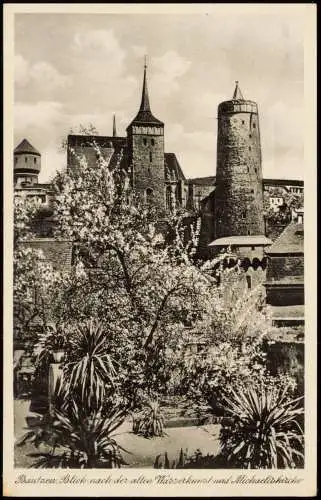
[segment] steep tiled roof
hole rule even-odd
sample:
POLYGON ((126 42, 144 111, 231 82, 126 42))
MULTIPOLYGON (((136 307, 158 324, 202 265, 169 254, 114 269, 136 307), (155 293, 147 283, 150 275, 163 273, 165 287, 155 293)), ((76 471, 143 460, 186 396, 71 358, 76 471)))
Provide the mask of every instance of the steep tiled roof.
POLYGON ((185 180, 185 178, 184 174, 175 154, 173 153, 165 153, 165 167, 169 180, 173 178, 173 179, 180 180, 185 180))
POLYGON ((70 241, 62 240, 56 240, 52 238, 37 238, 39 239, 29 240, 24 242, 23 245, 27 247, 42 251, 46 260, 52 264, 55 269, 61 271, 70 269, 71 265, 72 255, 72 244, 70 241))
POLYGON ((201 185, 213 185, 214 187, 216 178, 215 176, 209 176, 207 177, 202 177, 186 179, 186 183, 188 184, 201 185))
POLYGON ((126 147, 127 143, 127 137, 111 136, 95 136, 89 135, 69 134, 68 137, 68 146, 71 147, 81 146, 84 147, 92 147, 93 144, 96 143, 98 147, 107 148, 112 145, 115 150, 117 150, 123 147, 126 147))
POLYGON ((33 154, 39 156, 41 156, 40 152, 30 144, 30 143, 27 139, 23 139, 19 145, 14 149, 14 154, 33 154))
POLYGON ((303 254, 304 250, 304 228, 303 224, 294 223, 292 222, 287 226, 281 234, 275 241, 266 251, 267 254, 303 254))

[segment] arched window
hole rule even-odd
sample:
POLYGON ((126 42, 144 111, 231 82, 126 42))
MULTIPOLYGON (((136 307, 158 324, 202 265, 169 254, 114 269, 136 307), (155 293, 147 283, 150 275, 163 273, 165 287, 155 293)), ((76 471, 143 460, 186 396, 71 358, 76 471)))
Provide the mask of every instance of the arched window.
POLYGON ((145 192, 145 196, 146 202, 147 204, 151 204, 153 202, 153 198, 154 194, 153 189, 149 188, 147 188, 145 192))

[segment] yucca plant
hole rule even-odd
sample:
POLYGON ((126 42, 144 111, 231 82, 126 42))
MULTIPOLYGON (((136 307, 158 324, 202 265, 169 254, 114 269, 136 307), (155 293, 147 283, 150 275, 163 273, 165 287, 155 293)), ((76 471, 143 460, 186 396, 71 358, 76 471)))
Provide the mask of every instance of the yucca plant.
POLYGON ((71 393, 77 392, 80 396, 83 404, 90 408, 98 408, 104 400, 108 389, 112 390, 114 386, 114 382, 116 375, 115 364, 109 352, 108 338, 104 329, 97 321, 90 319, 77 324, 69 329, 67 359, 64 367, 67 383, 67 390, 71 393))
POLYGON ((121 451, 127 451, 118 445, 112 435, 115 430, 123 423, 127 413, 119 408, 99 409, 88 413, 87 409, 83 407, 81 402, 69 397, 64 389, 56 390, 54 408, 50 415, 46 414, 42 419, 38 427, 28 432, 17 445, 21 446, 27 442, 32 442, 37 449, 42 445, 45 450, 29 454, 36 460, 32 467, 41 468, 118 468, 122 465, 126 465, 121 455, 121 451))
POLYGON ((141 416, 134 418, 133 425, 133 432, 137 434, 143 435, 144 437, 149 438, 156 436, 164 436, 164 418, 160 411, 160 406, 158 402, 154 401, 150 401, 147 405, 141 416))
POLYGON ((300 466, 304 461, 303 448, 303 431, 299 423, 302 418, 304 412, 302 404, 302 398, 290 399, 286 387, 282 389, 264 385, 260 388, 245 388, 237 393, 233 388, 229 395, 223 397, 223 402, 226 412, 233 417, 233 421, 224 421, 220 432, 221 450, 222 457, 226 460, 227 467, 248 468, 292 468, 300 466))
POLYGON ((65 349, 66 343, 66 337, 62 327, 61 326, 57 328, 55 324, 48 324, 42 332, 38 333, 37 340, 34 346, 33 352, 36 357, 36 364, 38 369, 43 367, 48 368, 49 363, 53 361, 53 355, 56 351, 65 349))

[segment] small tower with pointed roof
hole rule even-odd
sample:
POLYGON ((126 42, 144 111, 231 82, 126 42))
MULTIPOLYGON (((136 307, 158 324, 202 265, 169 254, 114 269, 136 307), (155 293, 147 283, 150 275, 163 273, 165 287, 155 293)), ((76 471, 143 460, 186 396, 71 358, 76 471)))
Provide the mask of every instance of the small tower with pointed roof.
POLYGON ((215 200, 215 229, 216 241, 212 242, 212 246, 223 244, 225 240, 230 242, 235 240, 235 246, 239 242, 241 247, 247 243, 251 255, 262 253, 264 244, 268 244, 265 237, 265 231, 263 215, 263 195, 260 136, 258 108, 255 102, 244 99, 237 81, 232 99, 219 104, 218 111, 217 160, 215 200), (259 245, 258 240, 262 241, 259 245))
POLYGON ((14 183, 16 187, 36 185, 38 182, 38 176, 40 172, 41 168, 41 155, 39 151, 33 146, 30 143, 27 139, 23 139, 19 144, 14 150, 14 183))
POLYGON ((131 170, 133 188, 143 202, 156 206, 162 211, 165 207, 165 177, 164 154, 164 124, 152 114, 149 99, 147 83, 147 65, 145 60, 141 103, 138 113, 127 128, 127 134, 129 165, 131 170))

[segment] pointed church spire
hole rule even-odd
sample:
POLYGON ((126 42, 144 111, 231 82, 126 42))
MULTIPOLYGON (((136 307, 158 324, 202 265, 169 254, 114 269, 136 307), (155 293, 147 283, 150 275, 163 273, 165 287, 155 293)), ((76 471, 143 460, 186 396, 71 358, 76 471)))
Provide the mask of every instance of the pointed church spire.
POLYGON ((239 87, 239 82, 237 81, 235 81, 235 85, 236 84, 232 100, 244 100, 244 98, 239 87))
POLYGON ((140 111, 146 111, 151 112, 149 100, 147 84, 147 56, 145 56, 144 59, 144 74, 143 81, 142 96, 140 108, 140 111))
POLYGON ((147 58, 145 55, 144 66, 144 71, 143 82, 141 102, 139 110, 136 116, 129 126, 135 123, 140 124, 150 124, 154 125, 163 126, 164 124, 153 115, 151 111, 150 106, 148 91, 147 84, 147 58))
POLYGON ((114 113, 113 118, 113 137, 116 137, 117 135, 116 122, 116 118, 114 113))

